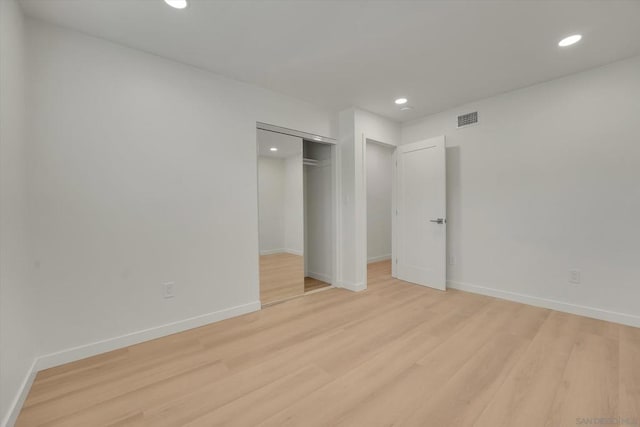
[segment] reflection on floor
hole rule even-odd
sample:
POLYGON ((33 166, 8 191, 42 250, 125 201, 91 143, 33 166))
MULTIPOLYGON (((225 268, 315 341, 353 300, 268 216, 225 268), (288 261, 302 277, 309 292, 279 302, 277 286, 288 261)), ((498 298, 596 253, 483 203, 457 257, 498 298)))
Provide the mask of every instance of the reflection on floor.
POLYGON ((305 292, 304 279, 304 257, 287 253, 280 253, 260 256, 260 300, 263 305, 287 299, 296 296, 301 295, 305 292))
POLYGON ((330 284, 311 277, 305 277, 304 280, 304 289, 305 293, 308 292, 327 287, 331 286, 330 284))

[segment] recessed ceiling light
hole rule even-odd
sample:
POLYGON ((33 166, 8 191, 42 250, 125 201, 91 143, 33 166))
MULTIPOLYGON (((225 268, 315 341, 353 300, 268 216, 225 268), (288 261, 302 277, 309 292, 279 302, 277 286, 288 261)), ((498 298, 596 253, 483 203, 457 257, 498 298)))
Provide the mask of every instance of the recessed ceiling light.
POLYGON ((570 46, 580 41, 582 37, 580 34, 575 34, 562 39, 558 44, 561 47, 565 47, 570 46))
POLYGON ((164 0, 166 4, 167 4, 172 7, 178 9, 182 9, 186 8, 188 4, 186 0, 164 0))
POLYGON ((270 151, 275 152, 279 151, 277 150, 279 149, 275 147, 271 147, 270 150, 270 151))
POLYGON ((406 104, 408 102, 407 98, 399 98, 395 100, 395 104, 400 105, 406 104))

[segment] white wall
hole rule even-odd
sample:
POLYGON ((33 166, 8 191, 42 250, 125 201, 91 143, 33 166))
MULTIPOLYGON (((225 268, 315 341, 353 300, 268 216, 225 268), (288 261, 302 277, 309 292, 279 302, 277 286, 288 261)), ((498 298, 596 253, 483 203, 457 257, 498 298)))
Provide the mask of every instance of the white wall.
POLYGON ((280 158, 260 156, 258 159, 258 183, 259 205, 259 235, 260 255, 266 255, 285 251, 285 159, 280 158))
POLYGON ((0 426, 11 424, 10 413, 15 406, 20 406, 20 392, 29 379, 29 374, 37 353, 37 340, 33 319, 36 312, 35 295, 28 273, 29 252, 28 226, 26 222, 27 193, 26 182, 26 114, 24 101, 25 91, 25 58, 23 16, 15 0, 1 0, 0 6, 0 241, 0 426))
POLYGON ((337 263, 339 284, 347 288, 356 291, 366 289, 367 261, 367 249, 366 240, 367 230, 366 221, 362 220, 366 217, 366 165, 365 161, 366 153, 366 138, 396 147, 400 142, 400 125, 393 121, 359 109, 348 109, 339 113, 340 172, 340 201, 339 213, 341 220, 339 227, 341 238, 339 250, 339 258, 337 263))
MULTIPOLYGON (((284 183, 285 187, 284 212, 285 223, 284 232, 285 249, 289 253, 299 255, 303 255, 304 249, 304 200, 302 152, 298 155, 290 156, 285 159, 285 179, 284 183)), ((300 139, 300 146, 302 151, 302 139, 300 139)))
MULTIPOLYGON (((302 153, 284 158, 260 156, 258 160, 259 173, 258 178, 260 251, 261 255, 285 252, 298 255, 303 255, 304 249, 304 216, 302 162, 302 153)), ((302 142, 300 138, 300 147, 302 150, 302 142)))
POLYGON ((338 167, 336 191, 338 224, 336 224, 338 240, 336 247, 336 285, 347 288, 357 288, 355 266, 355 227, 356 223, 354 198, 355 197, 355 118, 353 108, 339 112, 339 138, 337 146, 338 153, 337 157, 338 167))
POLYGON ((392 184, 393 178, 392 157, 393 151, 392 147, 372 142, 367 142, 366 153, 367 187, 367 262, 379 261, 391 258, 392 244, 392 184))
POLYGON ((354 109, 354 118, 357 132, 361 135, 364 134, 367 139, 377 141, 388 145, 395 146, 399 145, 401 140, 401 126, 396 122, 386 118, 364 110, 358 109, 354 109))
POLYGON ((136 331, 189 319, 193 320, 170 327, 171 331, 220 318, 217 313, 259 308, 256 121, 332 136, 331 113, 302 102, 181 64, 47 24, 29 22, 29 57, 32 70, 30 108, 33 126, 30 172, 30 213, 35 253, 43 355, 106 339, 105 344, 45 358, 45 366, 152 336, 154 332, 135 335, 136 331), (161 283, 174 280, 176 298, 163 300, 161 283), (135 333, 126 340, 108 341, 127 333, 135 333))
POLYGON ((448 246, 457 263, 448 267, 448 278, 454 286, 511 297, 534 296, 530 301, 616 320, 640 323, 640 288, 640 226, 640 126, 640 56, 627 60, 474 103, 404 125, 402 131, 402 144, 444 134, 447 140, 448 218, 448 246), (478 110, 480 124, 459 130, 455 128, 457 115, 478 110), (568 283, 570 269, 582 270, 582 283, 578 285, 568 283))

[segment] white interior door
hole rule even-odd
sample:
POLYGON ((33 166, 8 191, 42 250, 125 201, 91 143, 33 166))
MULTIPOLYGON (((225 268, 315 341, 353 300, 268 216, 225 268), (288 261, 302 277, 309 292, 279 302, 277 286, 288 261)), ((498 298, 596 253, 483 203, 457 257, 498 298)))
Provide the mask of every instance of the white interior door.
POLYGON ((396 254, 396 277, 402 280, 442 290, 446 290, 446 185, 445 138, 442 136, 415 143, 397 147, 396 196, 396 254))

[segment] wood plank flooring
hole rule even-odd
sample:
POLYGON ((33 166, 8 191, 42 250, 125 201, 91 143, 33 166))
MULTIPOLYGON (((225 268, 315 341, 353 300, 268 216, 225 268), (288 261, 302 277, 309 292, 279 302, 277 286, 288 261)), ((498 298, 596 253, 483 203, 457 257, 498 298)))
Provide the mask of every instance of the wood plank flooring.
POLYGON ((320 280, 310 277, 305 277, 304 280, 304 290, 305 292, 309 292, 327 287, 331 286, 330 284, 320 280))
POLYGON ((260 256, 260 298, 263 305, 287 299, 304 294, 305 290, 304 263, 304 257, 287 253, 278 253, 276 254, 266 255, 260 256))
POLYGON ((369 265, 369 290, 357 294, 336 288, 275 305, 257 312, 40 372, 36 378, 16 426, 229 426, 505 426, 575 426, 579 419, 611 418, 640 421, 640 329, 600 321, 458 291, 440 292, 391 279, 389 261, 369 265))

